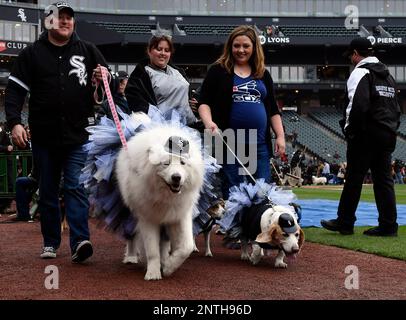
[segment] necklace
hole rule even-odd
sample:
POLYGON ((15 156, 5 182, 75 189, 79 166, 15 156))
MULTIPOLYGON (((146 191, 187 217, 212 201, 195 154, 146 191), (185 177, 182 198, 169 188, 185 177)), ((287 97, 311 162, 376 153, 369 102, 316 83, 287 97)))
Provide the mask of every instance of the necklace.
POLYGON ((241 77, 247 77, 251 75, 251 71, 250 68, 239 69, 239 68, 234 67, 234 73, 241 77))

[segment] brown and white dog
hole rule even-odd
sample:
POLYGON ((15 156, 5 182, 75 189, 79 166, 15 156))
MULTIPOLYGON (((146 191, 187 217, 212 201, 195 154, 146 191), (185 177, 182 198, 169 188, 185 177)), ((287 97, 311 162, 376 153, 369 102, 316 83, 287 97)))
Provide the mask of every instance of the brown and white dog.
POLYGON ((254 265, 258 263, 264 255, 264 249, 275 249, 279 250, 275 263, 275 268, 287 268, 287 264, 284 261, 285 256, 295 258, 303 245, 305 239, 303 230, 299 226, 294 209, 286 206, 263 204, 254 205, 244 212, 241 223, 242 227, 241 242, 241 260, 250 260, 254 265), (252 244, 252 252, 249 256, 248 249, 249 240, 252 244))
MULTIPOLYGON (((217 201, 210 207, 206 210, 207 213, 210 217, 210 219, 201 226, 201 230, 199 234, 202 233, 204 234, 205 244, 205 256, 212 257, 213 257, 213 255, 211 251, 210 242, 210 233, 217 221, 223 218, 225 211, 225 201, 221 198, 217 201)), ((199 252, 195 242, 194 252, 199 252)))

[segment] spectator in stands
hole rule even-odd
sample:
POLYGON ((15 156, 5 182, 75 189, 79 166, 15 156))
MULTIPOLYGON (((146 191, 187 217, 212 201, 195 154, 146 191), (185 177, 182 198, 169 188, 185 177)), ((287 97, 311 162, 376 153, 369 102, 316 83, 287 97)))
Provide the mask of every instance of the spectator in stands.
POLYGON ((130 110, 136 112, 140 111, 148 113, 149 105, 156 106, 164 113, 173 108, 177 108, 185 117, 188 124, 192 125, 196 122, 196 118, 193 113, 189 103, 196 103, 196 101, 189 101, 189 85, 184 70, 169 63, 174 51, 174 47, 171 37, 167 35, 154 35, 150 40, 147 49, 148 58, 139 62, 130 76, 125 92, 130 110))
MULTIPOLYGON (((2 124, 0 127, 0 153, 5 159, 7 170, 7 185, 4 185, 5 189, 3 192, 12 192, 14 183, 13 165, 13 161, 10 154, 14 149, 9 137, 9 132, 6 131, 6 127, 2 124)), ((4 198, 0 200, 0 214, 4 212, 5 213, 11 213, 15 212, 14 209, 11 209, 10 206, 13 200, 12 198, 4 198)))
MULTIPOLYGON (((258 178, 262 178, 269 182, 271 178, 269 161, 273 154, 271 138, 271 129, 276 134, 275 146, 275 156, 285 153, 285 138, 280 113, 275 100, 273 82, 270 74, 265 68, 263 50, 255 30, 250 26, 243 25, 234 29, 225 43, 222 55, 210 69, 202 85, 199 109, 199 113, 206 129, 214 133, 230 128, 234 130, 241 129, 256 129, 257 170, 254 175, 258 178)), ((243 181, 243 176, 239 174, 239 167, 237 163, 230 164, 224 163, 223 168, 226 178, 223 185, 223 196, 227 199, 229 187, 236 185, 243 181)), ((246 137, 245 141, 241 141, 239 147, 246 149, 246 144, 253 143, 246 137)), ((242 153, 235 150, 237 154, 242 153)))
POLYGON ((324 170, 324 162, 320 160, 318 160, 316 175, 318 177, 322 176, 323 168, 324 170))
POLYGON ((292 133, 292 147, 295 149, 297 141, 298 135, 297 131, 294 129, 292 133))
POLYGON ((345 53, 355 67, 349 78, 347 85, 348 102, 343 119, 340 123, 347 140, 347 174, 338 209, 337 219, 320 221, 323 227, 332 231, 338 231, 342 234, 352 234, 354 223, 356 219, 355 213, 360 197, 363 180, 369 168, 373 179, 375 199, 379 215, 379 226, 366 230, 364 234, 370 236, 396 236, 398 227, 394 183, 391 173, 391 157, 396 145, 396 134, 400 121, 400 107, 398 103, 396 84, 387 67, 374 57, 371 42, 365 38, 357 38, 352 40, 349 48, 345 53))
POLYGON ((64 196, 67 215, 70 229, 71 262, 81 262, 93 255, 93 247, 89 240, 88 215, 89 203, 83 185, 79 184, 79 177, 87 156, 82 144, 88 141, 88 133, 85 127, 95 124, 92 79, 101 80, 101 65, 107 66, 105 59, 97 48, 93 44, 80 40, 74 29, 75 22, 73 9, 65 2, 58 2, 46 9, 46 22, 52 14, 60 19, 50 19, 58 25, 49 24, 37 41, 25 48, 18 57, 11 73, 6 91, 5 106, 8 125, 12 130, 12 137, 15 144, 23 148, 27 143, 27 133, 21 123, 21 110, 26 95, 30 91, 29 108, 29 123, 32 141, 32 151, 35 165, 38 170, 40 199, 39 204, 41 227, 44 243, 40 258, 54 258, 61 242, 61 231, 59 199, 59 187, 62 171, 64 178, 64 196))
POLYGON ((327 161, 325 162, 324 163, 324 164, 321 174, 323 177, 326 177, 328 183, 330 175, 330 165, 327 161))
POLYGON ((345 179, 346 169, 346 165, 345 163, 341 163, 339 167, 338 172, 336 176, 336 184, 340 184, 340 185, 344 183, 345 179))
POLYGON ((404 184, 402 172, 402 168, 404 168, 405 164, 400 159, 396 159, 393 164, 393 169, 394 173, 395 183, 400 184, 404 184))
POLYGON ((16 199, 17 215, 13 218, 5 221, 5 223, 22 222, 31 220, 30 211, 30 205, 32 198, 33 194, 37 191, 38 187, 38 176, 34 166, 32 172, 26 177, 18 177, 16 180, 16 199))

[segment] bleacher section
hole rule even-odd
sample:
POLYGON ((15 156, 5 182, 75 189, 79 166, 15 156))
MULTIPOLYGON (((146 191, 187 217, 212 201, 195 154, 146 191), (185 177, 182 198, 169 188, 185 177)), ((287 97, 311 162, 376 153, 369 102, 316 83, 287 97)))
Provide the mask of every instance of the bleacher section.
MULTIPOLYGON (((231 32, 237 25, 227 25, 205 24, 177 24, 177 26, 181 32, 184 31, 188 35, 229 35, 231 32)), ((157 29, 157 24, 124 23, 108 22, 100 21, 90 22, 103 28, 121 33, 132 34, 151 34, 153 30, 157 29)), ((175 27, 173 26, 171 29, 175 27)))
MULTIPOLYGON (((353 38, 359 36, 357 30, 346 29, 344 26, 326 25, 313 26, 311 25, 289 25, 285 26, 279 25, 277 27, 280 33, 285 36, 310 37, 342 37, 353 38)), ((215 35, 228 36, 237 25, 229 24, 178 24, 174 24, 166 27, 174 31, 176 28, 186 35, 196 36, 203 35, 215 35)), ((157 28, 156 24, 136 23, 123 23, 100 21, 93 21, 91 23, 101 27, 121 33, 132 34, 151 34, 151 32, 157 28)), ((264 33, 266 26, 254 26, 259 33, 264 33)))
POLYGON ((398 134, 401 136, 406 139, 406 114, 402 114, 400 120, 400 126, 398 130, 398 134))
POLYGON ((229 35, 232 31, 238 25, 223 25, 203 24, 185 24, 181 25, 178 25, 181 30, 184 30, 187 35, 229 35))
POLYGON ((404 26, 385 26, 385 30, 387 30, 392 36, 397 37, 406 37, 406 27, 404 26))
POLYGON ((149 24, 127 23, 105 22, 99 21, 94 21, 96 22, 91 22, 91 23, 101 27, 103 27, 109 30, 115 31, 119 33, 134 34, 151 34, 151 30, 155 30, 156 26, 155 24, 149 24))
POLYGON ((308 116, 321 125, 336 135, 337 135, 343 139, 345 138, 339 123, 343 116, 341 112, 339 112, 336 108, 324 107, 323 107, 318 110, 310 113, 309 112, 308 116))
POLYGON ((404 161, 406 161, 406 143, 403 139, 398 137, 397 142, 396 148, 392 156, 392 159, 400 159, 404 161))
POLYGON ((302 145, 307 147, 307 150, 315 154, 320 158, 330 162, 334 160, 338 162, 346 160, 346 144, 338 137, 335 139, 328 135, 303 116, 298 117, 298 121, 291 121, 297 114, 291 111, 285 111, 283 114, 283 122, 287 135, 291 135, 294 130, 298 133, 297 142, 302 145), (340 159, 334 159, 333 156, 337 152, 340 159))
POLYGON ((357 30, 353 29, 345 29, 344 25, 340 26, 328 25, 320 25, 316 26, 310 25, 297 25, 281 26, 280 24, 279 28, 285 36, 296 37, 294 36, 301 37, 346 37, 353 38, 358 36, 357 30))

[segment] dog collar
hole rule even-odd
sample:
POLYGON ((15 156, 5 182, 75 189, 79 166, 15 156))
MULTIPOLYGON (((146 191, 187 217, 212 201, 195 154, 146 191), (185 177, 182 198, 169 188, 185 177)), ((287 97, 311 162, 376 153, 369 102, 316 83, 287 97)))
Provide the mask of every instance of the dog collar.
POLYGON ((284 232, 289 233, 293 233, 297 231, 297 227, 293 218, 290 214, 284 213, 280 215, 278 222, 279 226, 281 227, 284 232))

